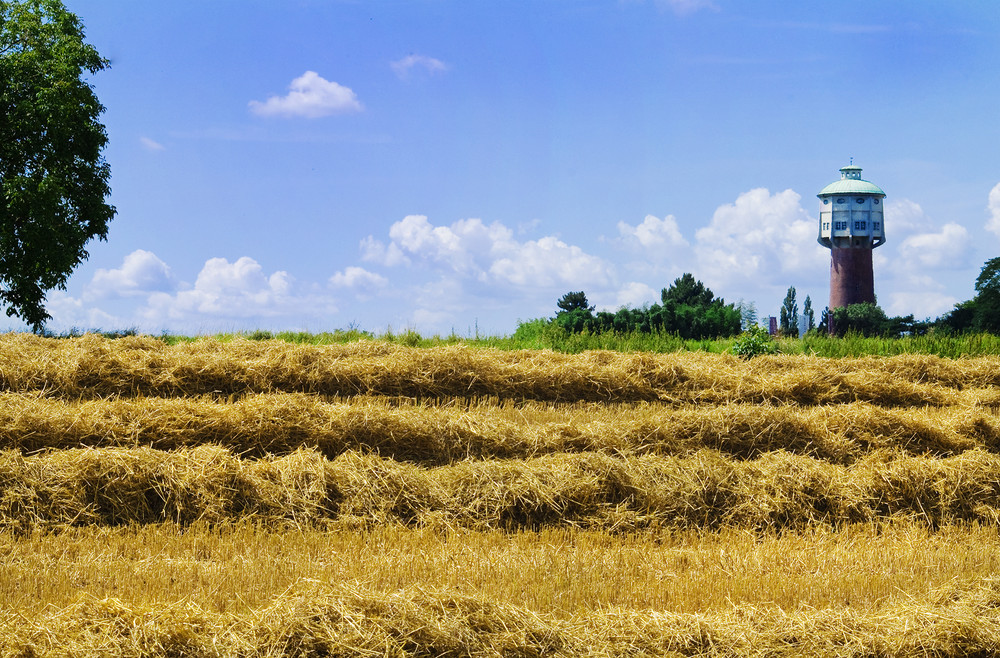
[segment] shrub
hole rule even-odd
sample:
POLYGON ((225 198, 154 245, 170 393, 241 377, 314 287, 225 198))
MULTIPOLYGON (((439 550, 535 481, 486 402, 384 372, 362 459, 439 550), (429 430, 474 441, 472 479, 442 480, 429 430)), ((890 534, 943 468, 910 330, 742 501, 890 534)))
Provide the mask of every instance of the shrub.
POLYGON ((748 358, 763 354, 773 354, 778 352, 777 346, 768 332, 763 328, 759 326, 753 326, 739 335, 735 340, 731 349, 732 353, 738 356, 748 358))

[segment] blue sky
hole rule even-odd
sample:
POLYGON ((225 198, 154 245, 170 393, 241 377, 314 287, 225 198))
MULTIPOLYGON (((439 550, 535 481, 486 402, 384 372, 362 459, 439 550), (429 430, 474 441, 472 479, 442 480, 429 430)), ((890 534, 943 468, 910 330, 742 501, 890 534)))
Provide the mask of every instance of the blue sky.
POLYGON ((837 2, 701 0, 420 1, 221 0, 203 1, 66 0, 112 67, 90 80, 105 106, 115 217, 106 242, 90 243, 90 259, 73 274, 68 289, 48 295, 53 329, 136 327, 148 332, 206 333, 258 328, 307 330, 413 328, 423 333, 511 333, 519 320, 552 315, 563 293, 582 289, 601 310, 657 302, 660 289, 689 271, 728 301, 755 302, 760 315, 776 314, 789 285, 821 309, 828 299, 829 253, 816 243, 819 192, 851 160, 887 192, 886 244, 875 251, 876 295, 888 313, 935 317, 971 295, 981 264, 1000 253, 1000 121, 1000 6, 993 2, 837 2))

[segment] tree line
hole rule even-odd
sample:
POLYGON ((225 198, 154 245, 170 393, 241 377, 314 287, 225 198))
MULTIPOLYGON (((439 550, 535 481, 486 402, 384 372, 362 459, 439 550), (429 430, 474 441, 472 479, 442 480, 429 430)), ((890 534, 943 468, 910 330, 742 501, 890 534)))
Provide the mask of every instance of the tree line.
MULTIPOLYGON (((641 333, 664 332, 686 339, 727 338, 757 325, 757 314, 754 304, 727 304, 692 274, 686 273, 662 290, 660 303, 638 308, 621 307, 617 312, 598 311, 590 304, 584 291, 568 292, 557 301, 557 312, 551 323, 573 333, 641 333)), ((904 316, 889 316, 875 303, 856 304, 834 309, 824 308, 817 319, 810 297, 805 298, 801 313, 807 333, 895 337, 935 332, 948 333, 984 332, 1000 335, 1000 257, 987 260, 976 280, 974 298, 957 304, 952 310, 936 319, 916 320, 912 314, 904 316)), ((780 336, 799 337, 799 315, 796 289, 790 286, 779 310, 777 331, 780 336)))

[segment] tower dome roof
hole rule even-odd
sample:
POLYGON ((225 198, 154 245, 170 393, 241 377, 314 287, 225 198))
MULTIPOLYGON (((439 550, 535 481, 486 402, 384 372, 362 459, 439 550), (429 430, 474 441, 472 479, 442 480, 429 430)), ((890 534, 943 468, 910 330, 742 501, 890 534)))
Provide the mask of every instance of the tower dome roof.
POLYGON ((840 168, 841 179, 829 184, 820 191, 817 196, 843 194, 847 195, 854 194, 873 194, 885 196, 885 192, 878 186, 868 181, 861 179, 860 175, 863 168, 851 165, 840 168))

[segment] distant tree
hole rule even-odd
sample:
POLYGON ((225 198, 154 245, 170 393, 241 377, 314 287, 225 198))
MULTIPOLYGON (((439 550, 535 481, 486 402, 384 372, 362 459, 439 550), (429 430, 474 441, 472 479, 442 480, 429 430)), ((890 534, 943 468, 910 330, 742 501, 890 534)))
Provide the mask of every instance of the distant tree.
POLYGON ((803 307, 803 311, 806 321, 806 328, 807 332, 812 331, 815 325, 815 316, 810 297, 807 294, 803 307))
POLYGON ((664 305, 669 303, 697 307, 704 307, 712 303, 715 295, 700 280, 696 280, 692 274, 684 273, 681 277, 677 278, 670 287, 661 290, 661 300, 664 305))
POLYGON ((758 316, 755 302, 745 302, 741 299, 736 304, 736 308, 739 310, 741 318, 741 330, 746 331, 757 325, 758 316))
POLYGON ((702 339, 712 337, 726 337, 739 334, 741 326, 741 312, 732 304, 726 305, 723 299, 715 297, 712 291, 689 273, 685 273, 674 281, 670 287, 661 291, 662 307, 650 309, 651 314, 655 312, 652 322, 653 326, 660 326, 665 331, 676 334, 683 338, 702 339))
POLYGON ((938 319, 937 325, 956 332, 976 331, 1000 334, 1000 256, 986 261, 975 283, 976 296, 972 299, 956 304, 951 311, 938 319))
POLYGON ((582 290, 577 292, 569 292, 562 296, 557 302, 557 307, 561 310, 558 312, 570 312, 576 310, 594 311, 594 307, 590 306, 586 296, 582 290))
POLYGON ((828 317, 833 325, 835 334, 841 336, 851 333, 867 336, 879 336, 898 335, 893 329, 893 324, 880 307, 872 303, 862 303, 832 309, 828 317))
POLYGON ((83 76, 99 72, 109 64, 93 47, 85 42, 82 22, 58 0, 0 0, 0 298, 8 316, 18 316, 38 332, 50 317, 44 306, 47 290, 64 287, 72 270, 89 256, 84 247, 94 237, 104 240, 116 209, 105 201, 110 192, 110 168, 101 155, 108 139, 99 118, 104 109, 83 76))
POLYGON ((973 325, 976 330, 988 332, 996 334, 1000 332, 1000 256, 986 261, 976 281, 975 288, 978 293, 975 299, 975 311, 973 325))
POLYGON ((798 337, 799 333, 798 326, 798 305, 796 299, 796 291, 794 287, 790 287, 787 292, 780 310, 779 321, 779 333, 783 336, 794 337, 798 337))

